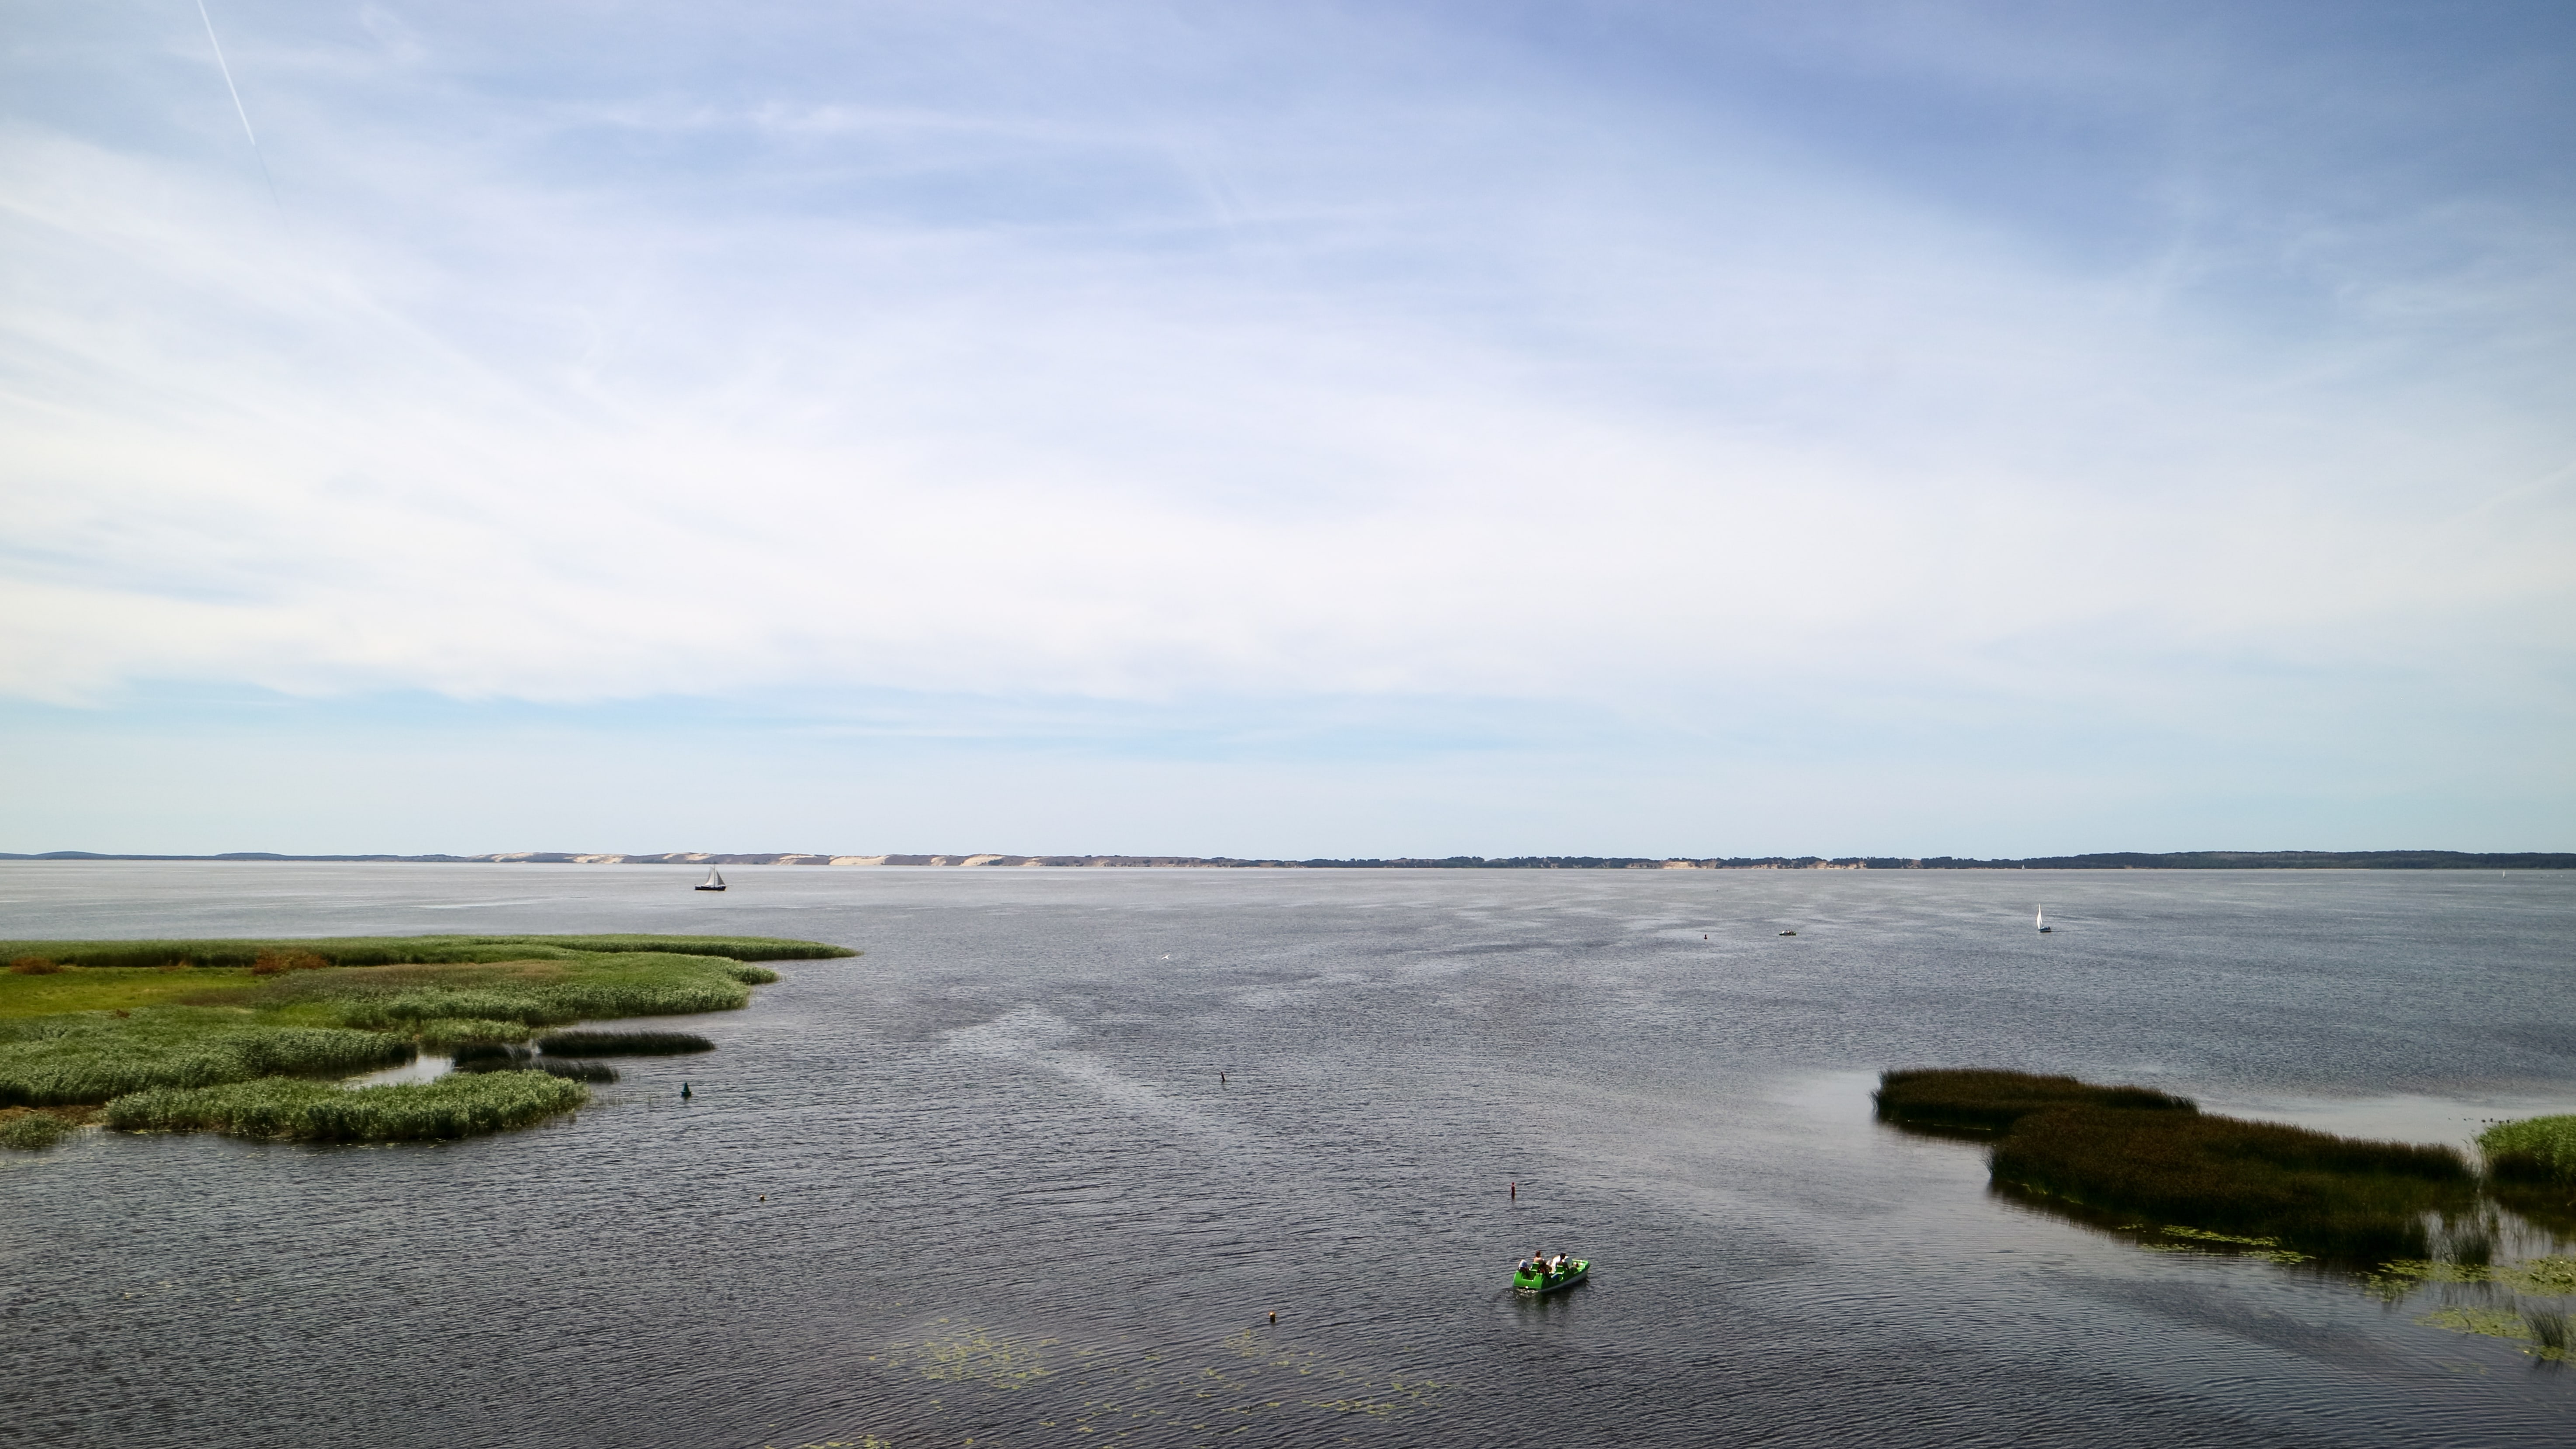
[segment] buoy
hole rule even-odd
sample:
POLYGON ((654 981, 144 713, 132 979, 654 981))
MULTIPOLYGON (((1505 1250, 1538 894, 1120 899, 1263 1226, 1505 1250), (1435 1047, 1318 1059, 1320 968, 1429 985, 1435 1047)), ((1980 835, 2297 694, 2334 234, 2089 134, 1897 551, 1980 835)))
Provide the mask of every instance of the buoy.
POLYGON ((1271 1325, 1275 1325, 1277 1321, 1277 1312, 1271 1311, 1268 1316, 1268 1320, 1271 1325))
POLYGON ((1516 1200, 1517 1192, 1517 1185, 1516 1180, 1513 1180, 1510 1185, 1509 1195, 1511 1200, 1516 1200))
POLYGON ((684 1100, 690 1099, 692 1095, 690 1084, 684 1081, 681 1096, 684 1100))
POLYGON ((1220 1082, 1221 1086, 1226 1085, 1227 1081, 1226 1072, 1220 1071, 1220 1082))

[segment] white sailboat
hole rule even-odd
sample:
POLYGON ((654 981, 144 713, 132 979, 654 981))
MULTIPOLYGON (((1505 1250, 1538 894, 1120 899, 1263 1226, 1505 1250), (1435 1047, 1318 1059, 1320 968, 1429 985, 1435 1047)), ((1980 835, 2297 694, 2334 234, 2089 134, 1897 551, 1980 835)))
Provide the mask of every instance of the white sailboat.
POLYGON ((706 881, 693 888, 701 891, 725 891, 727 887, 720 873, 715 867, 711 866, 706 881))
POLYGON ((2036 909, 2035 922, 2037 931, 2042 934, 2051 933, 2053 929, 2045 922, 2044 906, 2036 909))

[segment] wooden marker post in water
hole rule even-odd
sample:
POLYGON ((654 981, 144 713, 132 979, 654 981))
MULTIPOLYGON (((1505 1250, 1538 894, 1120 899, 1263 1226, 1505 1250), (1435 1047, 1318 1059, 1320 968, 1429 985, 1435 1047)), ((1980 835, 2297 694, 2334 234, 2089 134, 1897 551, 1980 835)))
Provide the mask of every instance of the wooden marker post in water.
POLYGON ((1517 1184, 1515 1179, 1510 1184, 1509 1196, 1511 1200, 1516 1201, 1517 1193, 1517 1184))

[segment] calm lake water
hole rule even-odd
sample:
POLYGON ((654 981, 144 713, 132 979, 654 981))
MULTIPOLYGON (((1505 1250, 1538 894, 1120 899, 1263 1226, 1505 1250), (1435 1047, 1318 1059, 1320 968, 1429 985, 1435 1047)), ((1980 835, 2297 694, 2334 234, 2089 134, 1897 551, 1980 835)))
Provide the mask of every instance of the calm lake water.
POLYGON ((338 1149, 86 1132, 56 1152, 0 1156, 0 1439, 37 1443, 711 1446, 1031 1444, 2491 1445, 2568 1443, 2576 1378, 2503 1342, 2421 1325, 2438 1295, 2383 1304, 2348 1279, 2253 1261, 2160 1253, 1989 1196, 1981 1150, 1875 1126, 1866 1093, 1880 1067, 1984 1063, 2151 1083, 2227 1108, 2418 1140, 2465 1141, 2484 1118, 2576 1109, 2576 875, 2440 873, 1225 872, 744 868, 721 897, 662 867, 0 864, 0 936, 636 931, 796 935, 860 947, 863 958, 794 964, 745 1011, 684 1021, 721 1045, 711 1057, 632 1061, 576 1120, 469 1143, 338 1149), (1507 1291, 1513 1259, 1533 1247, 1578 1249, 1599 1263, 1591 1284, 1537 1303, 1507 1291))

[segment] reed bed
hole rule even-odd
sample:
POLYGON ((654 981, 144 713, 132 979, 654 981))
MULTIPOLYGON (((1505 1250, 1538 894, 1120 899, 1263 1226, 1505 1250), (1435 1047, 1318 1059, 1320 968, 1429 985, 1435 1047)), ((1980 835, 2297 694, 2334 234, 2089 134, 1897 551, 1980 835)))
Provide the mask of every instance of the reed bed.
POLYGON ((349 1074, 399 1064, 416 1054, 412 1042, 405 1036, 335 1028, 257 1025, 240 1013, 194 1008, 156 1008, 122 1019, 111 1016, 46 1017, 11 1023, 0 1039, 0 1105, 42 1106, 103 1103, 124 1094, 158 1088, 200 1088, 276 1075, 349 1074))
POLYGON ((625 1055, 674 1055, 713 1051, 716 1045, 702 1036, 678 1032, 640 1031, 617 1032, 579 1031, 554 1033, 537 1040, 537 1051, 549 1056, 590 1057, 625 1055))
POLYGON ((2530 1118, 2496 1125, 2481 1133, 2477 1140, 2490 1174, 2502 1182, 2576 1187, 2576 1114, 2530 1118))
POLYGON ((513 1022, 530 1027, 559 1025, 579 1020, 689 1014, 738 1009, 749 1003, 749 988, 737 972, 755 969, 721 958, 667 953, 587 954, 563 961, 529 961, 429 970, 401 966, 374 970, 305 973, 277 980, 240 999, 250 1006, 312 1006, 343 1026, 420 1034, 431 1022, 455 1020, 513 1022))
POLYGON ((2464 1215, 2476 1204, 2476 1180, 2461 1154, 2448 1148, 2348 1139, 2299 1128, 2206 1115, 2073 1106, 2032 1114, 2019 1120, 1992 1151, 1991 1172, 1998 1183, 2087 1206, 2244 1237, 2273 1239, 2301 1253, 2342 1261, 2376 1262, 2427 1255, 2427 1214, 2464 1215))
POLYGON ((28 1151, 42 1150, 53 1146, 77 1129, 74 1122, 49 1112, 33 1111, 11 1117, 0 1125, 0 1148, 28 1151))
POLYGON ((479 1044, 461 1050, 453 1060, 453 1069, 458 1072, 481 1073, 508 1071, 538 1071, 569 1080, 597 1084, 615 1083, 620 1074, 602 1062, 547 1060, 527 1047, 479 1044))
POLYGON ((249 969, 264 955, 310 955, 336 967, 405 964, 452 964, 641 953, 727 958, 739 962, 848 957, 857 952, 825 943, 782 938, 616 934, 612 935, 487 935, 266 939, 208 938, 106 941, 0 941, 0 959, 37 958, 77 968, 155 968, 183 961, 197 967, 249 969))
POLYGON ((535 1030, 525 1022, 470 1018, 439 1018, 420 1022, 414 1036, 423 1051, 457 1051, 488 1044, 523 1041, 535 1030))
POLYGON ((2174 1244, 2356 1262, 2424 1259, 2428 1252, 2428 1220, 2467 1224, 2478 1201, 2478 1181, 2462 1154, 2450 1148, 2349 1139, 2299 1128, 2203 1114, 2187 1099, 2140 1087, 2091 1085, 2074 1078, 1987 1070, 1919 1070, 1885 1072, 1877 1098, 1879 1117, 1922 1130, 1994 1136, 1989 1168, 1994 1182, 2102 1224, 2152 1228, 2174 1244))
POLYGON ((397 1141, 459 1138, 521 1127, 585 1104, 589 1090, 581 1083, 534 1070, 444 1077, 432 1082, 345 1089, 324 1083, 280 1077, 208 1088, 151 1090, 120 1097, 106 1111, 107 1126, 124 1131, 215 1131, 233 1136, 316 1141, 397 1141))
POLYGON ((1874 1099, 1878 1118, 1909 1126, 1975 1133, 2003 1133, 2032 1113, 2070 1107, 2085 1107, 2194 1114, 2197 1104, 2184 1098, 2136 1086, 2095 1086, 2070 1077, 1984 1069, 1914 1069, 1884 1072, 1874 1099))

